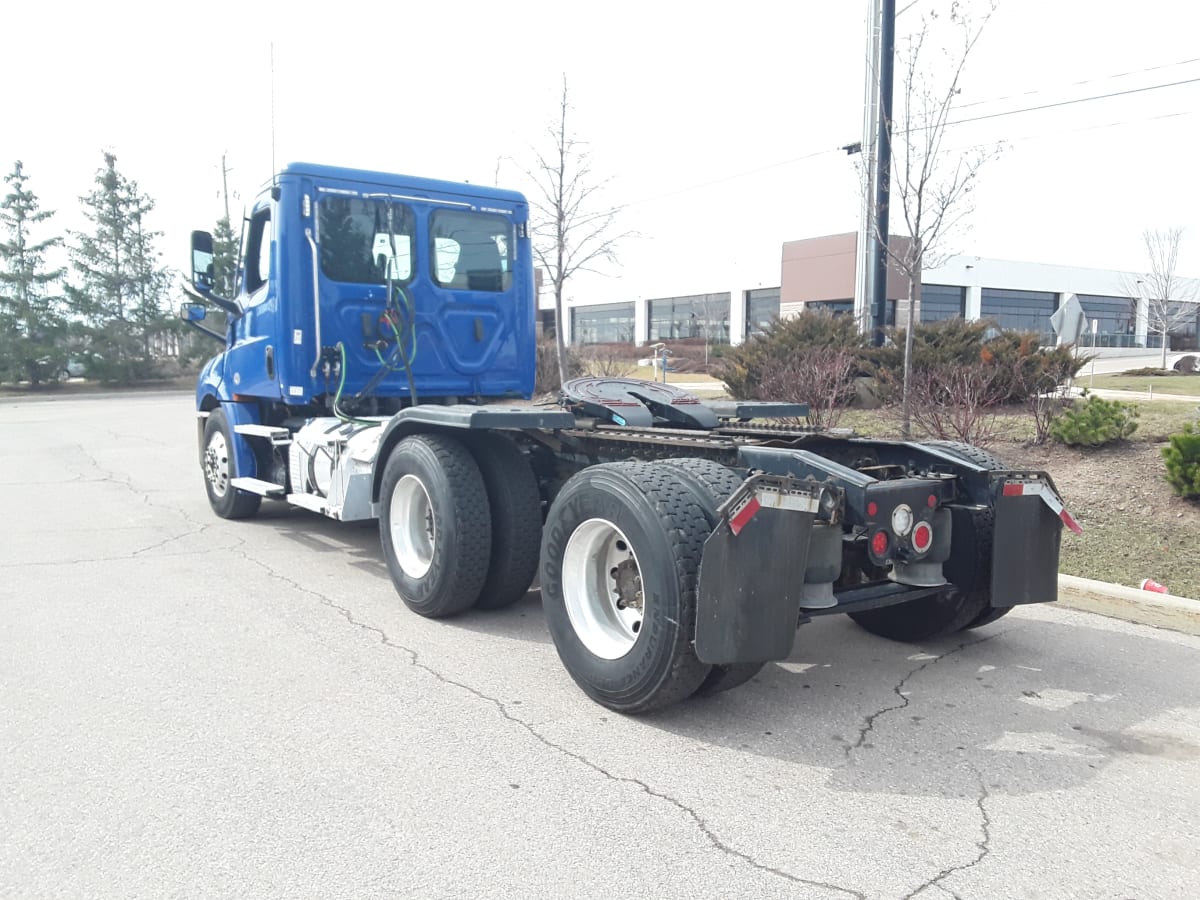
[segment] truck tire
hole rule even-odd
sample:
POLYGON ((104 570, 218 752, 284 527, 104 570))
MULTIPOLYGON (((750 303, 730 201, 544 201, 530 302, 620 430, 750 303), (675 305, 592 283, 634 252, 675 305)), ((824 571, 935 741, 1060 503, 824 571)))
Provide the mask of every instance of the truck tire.
POLYGON ((228 519, 239 519, 251 517, 258 511, 262 499, 260 495, 236 489, 231 484, 232 479, 238 476, 233 448, 235 437, 223 411, 219 407, 210 411, 203 432, 202 466, 206 490, 211 507, 218 516, 228 519))
MULTIPOLYGON (((744 480, 731 469, 713 461, 701 458, 682 458, 662 461, 659 465, 676 470, 692 490, 704 509, 711 529, 717 524, 717 508, 734 493, 744 480)), ((711 696, 739 686, 749 681, 761 671, 765 662, 713 665, 709 674, 695 693, 699 696, 711 696)))
POLYGON ((439 433, 408 436, 398 443, 386 461, 380 492, 380 537, 386 561, 394 585, 406 606, 417 614, 432 618, 451 616, 472 607, 479 595, 488 571, 492 535, 488 499, 482 475, 470 453, 459 440, 439 433))
POLYGON ((988 470, 997 471, 1005 470, 1009 467, 992 454, 973 445, 962 442, 942 440, 924 441, 925 445, 939 448, 966 461, 974 463, 988 470))
POLYGON ((711 531, 705 511, 674 469, 648 463, 611 463, 591 466, 573 476, 559 492, 550 510, 543 535, 541 579, 543 603, 549 629, 565 668, 584 692, 603 705, 626 714, 659 709, 687 698, 699 688, 711 670, 694 653, 697 579, 704 541, 711 531))
MULTIPOLYGON (((1010 468, 995 456, 979 448, 967 443, 952 441, 926 441, 928 445, 939 447, 965 460, 972 462, 992 471, 1001 471, 1010 468)), ((978 628, 996 621, 1012 610, 1014 606, 993 606, 989 604, 978 617, 966 626, 964 630, 978 628)), ((985 563, 990 572, 990 555, 985 563)), ((989 526, 986 530, 990 537, 991 531, 989 526)))
POLYGON ((468 446, 483 477, 491 514, 492 545, 487 576, 475 605, 478 609, 495 610, 509 606, 525 595, 537 574, 542 534, 541 501, 537 481, 527 458, 512 440, 500 434, 481 432, 470 436, 468 446))

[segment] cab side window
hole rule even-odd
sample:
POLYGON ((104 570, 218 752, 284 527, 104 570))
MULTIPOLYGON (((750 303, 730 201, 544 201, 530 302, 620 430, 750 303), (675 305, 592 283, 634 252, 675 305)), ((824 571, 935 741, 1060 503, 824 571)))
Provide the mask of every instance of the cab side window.
POLYGON ((246 288, 248 293, 255 293, 269 280, 271 261, 271 246, 273 238, 270 207, 255 212, 250 222, 246 244, 246 288))

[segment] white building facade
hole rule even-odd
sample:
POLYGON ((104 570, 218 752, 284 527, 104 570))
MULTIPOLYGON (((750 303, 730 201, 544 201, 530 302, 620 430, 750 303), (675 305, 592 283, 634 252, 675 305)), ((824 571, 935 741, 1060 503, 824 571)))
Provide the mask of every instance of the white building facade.
MULTIPOLYGON (((1002 328, 1041 333, 1044 345, 1057 342, 1049 318, 1074 294, 1089 324, 1078 342, 1115 354, 1161 347, 1161 321, 1150 298, 1146 276, 1135 273, 958 255, 925 272, 915 317, 923 322, 959 317, 969 320, 989 319, 1002 328)), ((566 336, 569 344, 648 343, 699 338, 715 344, 740 343, 777 316, 786 317, 806 308, 826 309, 836 314, 855 314, 856 234, 845 234, 784 243, 779 287, 719 287, 710 293, 566 304, 566 336)), ((1182 278, 1176 300, 1168 306, 1168 344, 1170 350, 1195 350, 1200 344, 1200 279, 1182 278)), ((898 271, 888 276, 888 324, 906 320, 907 285, 898 271)), ((553 329, 553 296, 539 297, 539 322, 545 330, 553 329)))

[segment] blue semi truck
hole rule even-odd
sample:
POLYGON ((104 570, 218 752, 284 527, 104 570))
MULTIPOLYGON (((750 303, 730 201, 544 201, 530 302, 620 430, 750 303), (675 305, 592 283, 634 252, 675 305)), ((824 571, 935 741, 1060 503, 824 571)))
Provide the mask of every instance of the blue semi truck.
POLYGON ((798 626, 815 616, 845 613, 865 629, 893 640, 921 642, 991 623, 1018 604, 1056 600, 1061 528, 1074 525, 1047 473, 1011 470, 979 448, 953 443, 867 440, 795 425, 808 412, 802 405, 699 400, 668 385, 631 379, 581 378, 564 385, 556 404, 534 405, 536 298, 527 200, 518 193, 482 186, 309 164, 291 164, 278 173, 251 206, 244 223, 235 298, 214 293, 212 235, 193 232, 191 294, 180 315, 223 345, 199 375, 196 394, 199 458, 210 505, 224 519, 252 517, 264 501, 286 503, 341 521, 377 520, 386 564, 401 600, 417 615, 440 617, 506 607, 525 595, 538 575, 547 624, 565 667, 584 692, 607 707, 634 714, 735 687, 792 652, 798 626), (205 324, 214 307, 224 311, 223 330, 205 324))

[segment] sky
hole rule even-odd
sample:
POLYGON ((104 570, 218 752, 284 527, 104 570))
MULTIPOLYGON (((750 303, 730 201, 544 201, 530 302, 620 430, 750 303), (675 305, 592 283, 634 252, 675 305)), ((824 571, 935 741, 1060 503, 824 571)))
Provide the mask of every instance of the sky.
MULTIPOLYGON (((20 159, 57 232, 84 227, 78 198, 89 190, 106 149, 153 200, 165 265, 183 268, 190 229, 210 229, 221 212, 221 158, 226 157, 236 217, 277 167, 299 160, 490 184, 530 192, 535 148, 546 150, 565 76, 569 89, 568 129, 587 147, 606 202, 622 207, 615 228, 624 233, 617 263, 567 286, 568 299, 596 302, 779 285, 782 242, 857 229, 860 205, 856 160, 838 148, 862 138, 867 0, 716 3, 673 2, 471 2, 213 2, 189 6, 116 0, 98 4, 67 2, 8 4, 0 19, 5 38, 0 77, 8 87, 0 136, 0 171, 20 159)), ((1144 229, 1185 226, 1179 273, 1200 276, 1200 187, 1195 176, 1200 133, 1200 5, 1188 0, 1151 0, 1106 6, 1086 0, 1001 0, 966 66, 956 117, 977 119, 947 130, 945 148, 1000 148, 979 174, 968 230, 949 236, 942 251, 1066 265, 1145 271, 1144 229), (1013 111, 1127 91, 1134 93, 1020 112, 1013 111)), ((899 0, 898 41, 921 26, 922 16, 949 6, 941 0, 899 0)))

